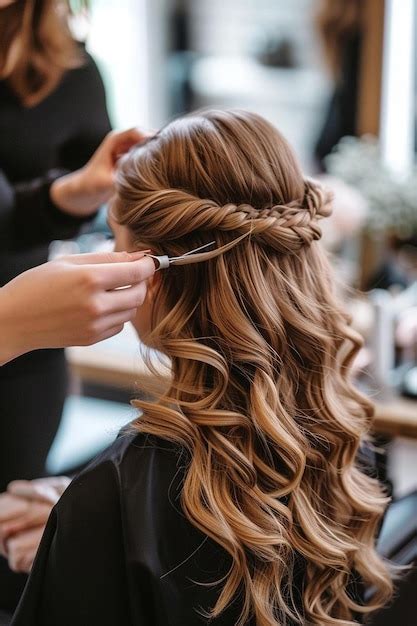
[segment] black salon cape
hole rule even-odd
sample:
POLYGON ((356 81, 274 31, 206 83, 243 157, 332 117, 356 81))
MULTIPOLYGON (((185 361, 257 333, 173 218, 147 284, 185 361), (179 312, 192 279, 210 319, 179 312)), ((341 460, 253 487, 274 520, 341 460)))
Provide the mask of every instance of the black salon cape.
MULTIPOLYGON (((74 479, 52 511, 27 585, 12 622, 12 626, 192 626, 209 623, 201 614, 201 609, 207 610, 215 604, 220 588, 197 584, 216 581, 226 574, 230 565, 229 557, 221 548, 187 521, 180 509, 179 494, 187 461, 185 453, 173 444, 147 435, 122 433, 113 444, 74 479)), ((239 612, 238 600, 218 618, 210 623, 216 626, 231 626, 236 623, 239 612)))

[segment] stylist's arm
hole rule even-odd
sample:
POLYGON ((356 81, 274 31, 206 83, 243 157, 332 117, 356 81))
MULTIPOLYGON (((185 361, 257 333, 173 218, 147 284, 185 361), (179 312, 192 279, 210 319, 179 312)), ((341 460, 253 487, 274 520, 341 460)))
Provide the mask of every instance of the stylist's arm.
POLYGON ((124 324, 135 315, 137 307, 141 305, 146 295, 146 281, 155 271, 153 260, 140 253, 132 254, 121 252, 76 255, 61 258, 25 272, 0 289, 0 363, 3 364, 26 352, 37 349, 92 344, 116 334, 122 330, 124 324))
MULTIPOLYGON (((121 331, 125 322, 132 318, 146 295, 146 281, 154 272, 154 262, 140 254, 112 253, 75 255, 44 264, 21 274, 0 289, 0 365, 32 350, 90 344, 100 341, 121 331)), ((84 167, 72 173, 55 180, 50 189, 51 200, 60 210, 74 216, 87 217, 111 197, 114 189, 114 175, 118 158, 134 145, 147 139, 150 135, 134 128, 126 131, 109 133, 95 153, 84 167)))
POLYGON ((134 128, 119 132, 112 131, 105 138, 92 157, 83 168, 56 179, 50 187, 50 197, 55 206, 59 208, 62 212, 67 213, 75 217, 85 218, 94 213, 100 205, 108 201, 113 193, 115 169, 118 159, 134 145, 142 142, 149 138, 152 134, 134 128))

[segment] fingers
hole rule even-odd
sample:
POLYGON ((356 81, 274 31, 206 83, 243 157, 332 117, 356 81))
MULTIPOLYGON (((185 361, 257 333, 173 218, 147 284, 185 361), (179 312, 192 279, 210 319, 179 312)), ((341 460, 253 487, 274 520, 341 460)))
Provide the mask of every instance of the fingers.
POLYGON ((103 295, 102 299, 103 305, 107 313, 107 315, 119 312, 127 312, 132 313, 132 317, 127 317, 124 321, 130 320, 137 312, 133 310, 140 306, 141 306, 146 296, 146 282, 142 282, 127 288, 109 291, 103 295))
POLYGON ((108 143, 110 153, 114 162, 122 155, 135 145, 142 143, 154 135, 154 132, 147 131, 136 128, 131 128, 124 131, 110 133, 106 139, 108 143))
POLYGON ((132 128, 122 131, 111 132, 108 136, 111 144, 115 147, 126 145, 130 145, 131 146, 138 143, 141 143, 154 136, 156 131, 137 128, 138 127, 132 127, 132 128))
POLYGON ((39 479, 35 479, 37 483, 44 485, 48 484, 60 497, 72 481, 71 477, 65 476, 54 476, 52 477, 48 477, 39 479))
POLYGON ((105 264, 97 266, 96 274, 100 281, 100 286, 107 290, 115 289, 129 285, 134 285, 151 277, 155 271, 155 265, 153 260, 148 257, 143 257, 136 261, 105 264))
POLYGON ((6 553, 6 542, 10 534, 10 525, 16 522, 19 518, 27 513, 29 506, 28 502, 23 499, 7 493, 2 493, 0 496, 0 554, 5 555, 6 553))
POLYGON ((91 324, 85 328, 88 330, 85 340, 81 345, 90 345, 105 339, 121 332, 125 323, 133 319, 137 312, 137 307, 143 303, 146 295, 146 283, 142 282, 138 284, 124 289, 113 290, 97 296, 97 304, 92 308, 93 316, 91 324))
POLYGON ((103 341, 118 334, 123 330, 124 326, 123 324, 121 325, 117 325, 113 327, 108 328, 107 330, 102 332, 92 343, 103 341))
POLYGON ((111 263, 126 263, 136 261, 142 258, 146 251, 128 252, 122 251, 124 252, 106 252, 88 253, 78 254, 60 258, 59 262, 65 262, 76 265, 110 264, 111 263))
POLYGON ((30 501, 35 500, 42 501, 55 504, 71 480, 66 477, 49 477, 47 478, 32 480, 16 480, 9 483, 7 489, 10 494, 24 498, 30 501))
POLYGON ((99 334, 106 332, 108 329, 120 326, 124 327, 124 324, 133 319, 136 315, 137 309, 126 310, 109 315, 103 319, 102 323, 102 327, 98 329, 99 334))
MULTIPOLYGON (((20 566, 20 571, 27 574, 30 574, 36 555, 37 551, 37 547, 36 550, 28 551, 22 558, 20 566)), ((40 544, 40 539, 39 542, 40 544)))
POLYGON ((124 324, 133 319, 137 311, 136 307, 135 309, 113 313, 104 317, 94 325, 94 329, 86 339, 83 345, 90 345, 102 341, 107 338, 119 333, 123 330, 124 324))
POLYGON ((30 480, 17 480, 9 483, 7 493, 0 494, 0 554, 8 557, 8 546, 12 538, 33 528, 45 525, 53 507, 71 480, 64 476, 30 480))
POLYGON ((37 502, 32 501, 27 511, 20 516, 2 524, 2 533, 5 537, 5 541, 8 542, 8 538, 22 532, 39 525, 45 525, 49 517, 51 511, 53 507, 52 503, 37 502))
POLYGON ((9 566, 13 571, 29 573, 43 534, 44 526, 40 526, 22 533, 19 535, 8 540, 7 545, 7 549, 9 566))
POLYGON ((2 493, 0 496, 0 524, 6 521, 16 517, 22 514, 26 511, 28 507, 28 503, 22 499, 7 493, 2 493))
POLYGON ((34 486, 33 481, 25 480, 14 480, 8 484, 7 489, 8 493, 28 500, 37 499, 39 497, 34 486))

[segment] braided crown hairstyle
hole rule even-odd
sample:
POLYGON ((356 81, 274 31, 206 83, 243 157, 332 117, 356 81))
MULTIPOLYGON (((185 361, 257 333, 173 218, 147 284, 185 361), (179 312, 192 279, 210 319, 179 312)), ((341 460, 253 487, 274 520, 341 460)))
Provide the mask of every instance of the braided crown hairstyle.
POLYGON ((241 625, 253 617, 257 626, 275 626, 279 624, 352 625, 358 613, 366 613, 385 603, 391 594, 391 581, 386 567, 374 549, 375 535, 386 501, 378 483, 361 471, 356 458, 359 446, 368 429, 373 405, 352 386, 349 377, 350 364, 362 343, 334 296, 328 263, 320 246, 320 219, 330 214, 330 196, 315 182, 304 179, 290 147, 280 133, 260 116, 240 111, 207 111, 176 120, 125 158, 118 172, 116 211, 118 220, 129 228, 137 243, 174 257, 215 239, 218 248, 200 255, 206 261, 163 271, 156 301, 152 335, 154 343, 172 362, 172 385, 157 402, 136 401, 143 412, 135 428, 180 443, 191 452, 182 493, 182 507, 190 521, 229 552, 232 564, 210 615, 218 616, 240 592, 242 599, 241 625), (353 573, 374 590, 371 602, 361 604, 349 591, 353 573), (302 567, 301 600, 293 598, 294 578, 302 567), (236 245, 224 252, 218 250, 235 239, 236 245))

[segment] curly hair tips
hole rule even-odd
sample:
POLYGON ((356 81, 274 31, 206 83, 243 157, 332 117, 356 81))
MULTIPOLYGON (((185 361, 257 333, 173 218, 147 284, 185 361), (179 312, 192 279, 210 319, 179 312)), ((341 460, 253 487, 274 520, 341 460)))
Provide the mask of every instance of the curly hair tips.
POLYGON ((153 342, 172 362, 172 386, 155 402, 136 401, 143 413, 135 425, 139 430, 178 442, 191 451, 182 493, 182 508, 191 522, 230 553, 232 566, 220 584, 218 600, 209 615, 217 616, 239 595, 242 601, 241 626, 253 617, 258 626, 275 626, 279 624, 352 625, 358 614, 374 610, 388 600, 393 589, 387 567, 375 551, 375 535, 387 500, 376 480, 363 473, 357 462, 357 451, 368 430, 373 405, 351 385, 349 365, 362 344, 333 293, 330 266, 320 246, 320 220, 331 212, 331 197, 318 183, 305 179, 287 142, 273 126, 257 115, 240 111, 207 111, 174 121, 124 159, 118 173, 116 208, 118 220, 129 227, 134 240, 175 257, 214 239, 218 248, 229 244, 226 252, 211 251, 200 253, 205 262, 175 267, 161 273, 154 314, 153 342), (350 592, 354 577, 376 590, 367 605, 350 592))

